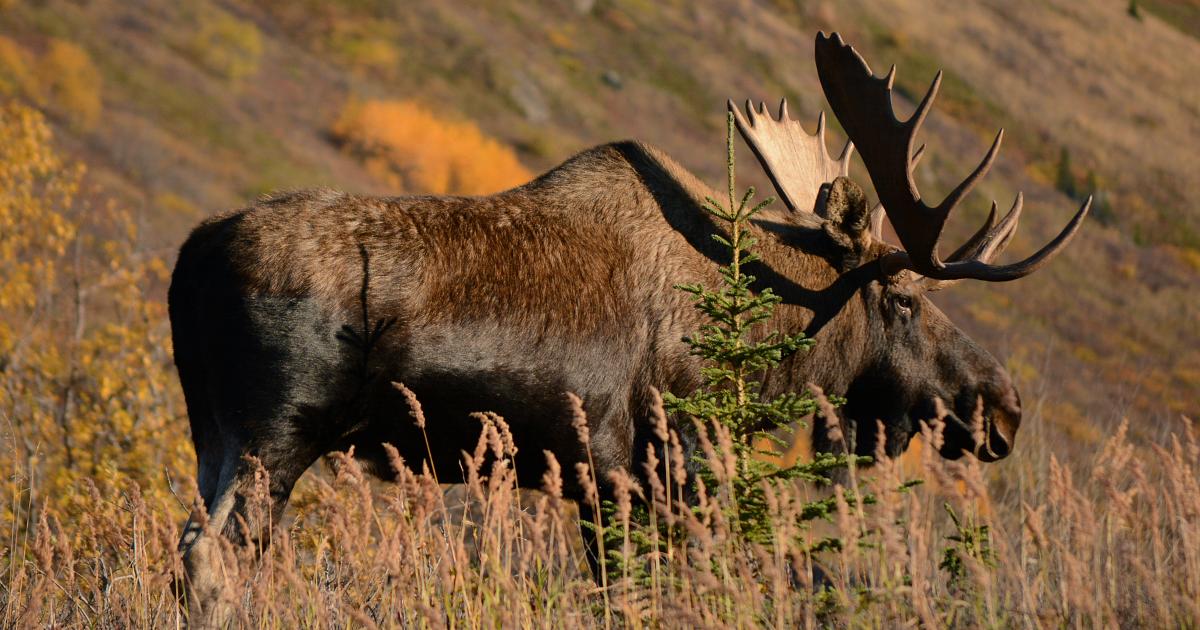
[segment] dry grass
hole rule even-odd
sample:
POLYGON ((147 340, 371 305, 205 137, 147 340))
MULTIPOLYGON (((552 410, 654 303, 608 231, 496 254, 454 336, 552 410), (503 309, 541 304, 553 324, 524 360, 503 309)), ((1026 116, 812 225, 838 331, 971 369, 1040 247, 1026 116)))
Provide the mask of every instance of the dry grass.
MULTIPOLYGON (((710 182, 721 176, 718 142, 724 98, 789 99, 794 113, 810 128, 823 102, 811 55, 814 31, 838 29, 881 71, 897 62, 901 87, 920 93, 938 66, 949 73, 926 130, 930 151, 918 172, 922 191, 934 200, 950 190, 982 155, 996 127, 1006 127, 1005 146, 997 166, 950 224, 946 242, 972 233, 992 196, 1004 203, 1023 189, 1028 207, 1007 260, 1017 260, 1051 238, 1077 205, 1053 189, 1054 165, 1062 147, 1068 147, 1080 178, 1093 170, 1114 208, 1110 226, 1088 220, 1075 243, 1052 265, 1029 279, 1004 286, 962 286, 938 296, 939 304, 982 346, 1039 368, 1022 389, 1048 382, 1099 431, 1108 431, 1125 415, 1145 419, 1130 426, 1134 435, 1184 414, 1200 417, 1200 352, 1197 272, 1196 162, 1197 72, 1200 42, 1160 20, 1162 2, 1144 2, 1144 21, 1126 15, 1127 1, 1022 0, 879 2, 649 2, 634 0, 563 2, 408 3, 402 12, 385 2, 196 2, 47 1, 6 3, 0 31, 0 92, 24 94, 43 79, 36 70, 52 38, 73 42, 88 52, 100 78, 103 105, 96 126, 82 130, 47 101, 64 144, 123 205, 145 221, 140 237, 147 247, 175 248, 197 217, 156 201, 166 192, 204 213, 234 207, 273 189, 325 186, 365 193, 396 194, 395 174, 330 141, 328 130, 349 97, 417 99, 443 120, 472 120, 486 136, 517 148, 523 164, 536 172, 596 143, 631 137, 657 145, 710 182), (255 72, 234 84, 193 52, 204 18, 224 12, 258 28, 262 47, 255 72)), ((770 190, 761 173, 753 185, 770 190)))
MULTIPOLYGON (((1200 616, 1200 552, 1194 542, 1200 533, 1200 444, 1194 431, 1174 435, 1143 458, 1121 430, 1090 463, 1033 465, 1024 455, 1008 467, 1023 468, 1019 479, 988 483, 979 464, 922 457, 916 471, 926 484, 903 492, 895 490, 910 477, 897 463, 885 461, 852 480, 879 498, 876 505, 847 504, 838 485, 835 522, 810 529, 795 527, 796 509, 816 491, 803 485, 772 493, 777 524, 794 542, 764 548, 732 539, 720 504, 728 488, 709 488, 694 515, 667 506, 664 493, 657 493, 655 517, 683 522, 691 540, 643 560, 651 573, 648 582, 613 573, 602 590, 582 571, 574 509, 557 493, 562 478, 548 474, 544 493, 519 493, 505 448, 484 437, 467 465, 472 481, 453 493, 395 461, 401 481, 383 486, 372 484, 349 454, 334 454, 327 475, 314 476, 295 518, 266 551, 225 547, 226 579, 239 625, 250 627, 603 627, 787 627, 833 625, 888 627, 914 622, 936 627, 1181 626, 1200 616), (842 550, 810 555, 810 546, 830 534, 845 542, 842 550), (960 564, 956 575, 940 567, 950 552, 960 564), (945 505, 962 517, 959 530, 947 522, 945 505), (496 464, 480 469, 484 453, 496 456, 496 464), (951 535, 978 541, 974 546, 953 541, 951 535)), ((103 496, 87 478, 68 491, 74 505, 25 484, 39 472, 23 467, 8 488, 0 609, 5 627, 168 627, 182 622, 176 591, 181 566, 175 548, 182 508, 126 482, 103 496)))

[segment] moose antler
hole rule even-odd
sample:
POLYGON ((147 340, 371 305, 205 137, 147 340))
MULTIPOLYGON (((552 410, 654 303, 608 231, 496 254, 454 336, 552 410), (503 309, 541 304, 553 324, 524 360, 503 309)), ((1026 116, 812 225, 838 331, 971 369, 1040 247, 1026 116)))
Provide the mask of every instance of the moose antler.
POLYGON ((878 196, 906 251, 889 254, 880 260, 886 274, 908 268, 933 280, 976 279, 990 281, 1009 281, 1026 276, 1042 266, 1068 242, 1078 229, 1091 204, 1090 197, 1055 239, 1027 259, 1010 265, 994 266, 989 262, 1004 249, 1015 230, 1022 206, 1022 198, 1019 194, 1010 212, 997 224, 994 203, 992 213, 985 225, 946 261, 939 259, 937 248, 944 225, 951 211, 987 172, 997 156, 1003 136, 1001 129, 981 164, 935 208, 924 203, 912 177, 913 169, 920 152, 913 153, 914 141, 938 91, 943 73, 939 71, 926 95, 910 118, 902 123, 895 117, 891 95, 896 66, 883 78, 875 77, 864 59, 835 32, 830 36, 818 33, 815 52, 818 75, 827 99, 849 137, 858 147, 878 196))
POLYGON ((734 114, 738 129, 753 151, 786 205, 794 212, 813 212, 821 185, 833 181, 838 177, 847 175, 853 144, 848 141, 837 159, 831 158, 826 149, 824 112, 819 115, 816 133, 812 134, 805 132, 799 122, 788 117, 787 101, 780 101, 778 120, 768 112, 765 103, 761 103, 757 112, 750 101, 746 102, 744 116, 730 99, 727 107, 734 114))

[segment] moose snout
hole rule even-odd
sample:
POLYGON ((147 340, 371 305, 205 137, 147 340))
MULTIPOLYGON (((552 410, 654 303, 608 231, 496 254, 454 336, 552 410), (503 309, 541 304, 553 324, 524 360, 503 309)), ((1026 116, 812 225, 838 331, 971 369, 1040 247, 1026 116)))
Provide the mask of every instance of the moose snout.
POLYGON ((979 459, 986 462, 996 461, 1008 456, 1012 450, 1021 419, 1021 405, 1019 393, 1013 385, 1007 374, 999 370, 997 376, 986 389, 985 398, 986 410, 984 420, 986 424, 983 444, 977 445, 976 454, 979 459))

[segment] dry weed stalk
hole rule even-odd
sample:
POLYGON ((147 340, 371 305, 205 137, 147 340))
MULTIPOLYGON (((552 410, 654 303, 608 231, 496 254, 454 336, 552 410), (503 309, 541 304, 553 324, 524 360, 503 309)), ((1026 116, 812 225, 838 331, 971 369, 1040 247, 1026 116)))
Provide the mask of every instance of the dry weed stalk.
MULTIPOLYGON (((797 626, 922 624, 935 625, 1174 625, 1195 618, 1200 572, 1194 541, 1200 533, 1196 434, 1190 426, 1160 445, 1133 445, 1124 429, 1117 431, 1089 466, 1050 459, 1044 471, 1048 483, 997 499, 979 466, 925 455, 924 486, 895 491, 908 481, 904 467, 880 454, 874 468, 858 470, 860 484, 879 501, 860 512, 840 485, 830 491, 838 507, 834 523, 809 529, 795 527, 797 506, 812 498, 809 489, 772 487, 766 496, 782 535, 768 548, 731 539, 728 517, 710 488, 698 487, 697 510, 670 510, 665 484, 643 490, 625 474, 608 477, 616 489, 618 526, 633 536, 627 514, 644 499, 659 519, 681 523, 691 540, 643 563, 656 578, 646 587, 626 573, 612 576, 610 612, 616 624, 676 627, 692 624, 797 626), (989 524, 994 563, 963 553, 965 580, 952 583, 937 565, 953 533, 938 506, 945 501, 974 523, 989 524), (844 544, 833 556, 809 551, 824 526, 844 544)), ((245 624, 471 627, 490 625, 597 627, 604 624, 602 595, 585 572, 573 505, 562 499, 562 470, 551 457, 542 495, 520 500, 500 418, 485 415, 495 431, 484 430, 477 453, 494 455, 489 471, 477 470, 464 490, 439 487, 428 472, 414 473, 390 450, 398 480, 387 485, 371 481, 350 453, 332 455, 331 473, 310 478, 295 517, 265 546, 222 545, 238 620, 245 624)), ((167 625, 181 622, 176 596, 179 567, 175 546, 177 515, 159 498, 130 483, 107 497, 83 482, 74 498, 47 496, 31 486, 5 500, 21 520, 8 520, 0 602, 7 625, 167 625)), ((258 479, 257 510, 271 508, 264 479, 258 479)), ((468 465, 486 465, 472 453, 468 465)))

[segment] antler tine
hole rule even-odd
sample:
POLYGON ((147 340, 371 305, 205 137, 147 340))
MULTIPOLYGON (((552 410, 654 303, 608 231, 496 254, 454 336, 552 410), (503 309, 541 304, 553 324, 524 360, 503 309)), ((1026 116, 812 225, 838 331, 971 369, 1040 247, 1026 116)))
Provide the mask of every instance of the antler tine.
MULTIPOLYGON (((903 125, 908 128, 909 140, 909 147, 911 150, 911 144, 915 139, 917 133, 927 117, 939 91, 943 75, 942 71, 938 70, 926 94, 910 118, 903 125)), ((889 81, 888 91, 889 103, 893 102, 890 98, 892 86, 889 81)), ((895 66, 893 66, 892 74, 894 82, 895 66)))
POLYGON ((1003 138, 1003 128, 999 131, 987 153, 971 174, 965 179, 936 207, 931 207, 923 201, 912 176, 913 170, 924 151, 924 145, 913 151, 912 146, 939 90, 943 74, 938 72, 923 99, 907 121, 901 122, 895 116, 891 91, 896 72, 894 66, 884 78, 874 76, 865 60, 836 33, 829 36, 819 33, 815 49, 818 74, 827 99, 850 137, 857 145, 880 200, 906 251, 886 255, 880 262, 884 272, 890 274, 903 269, 910 269, 933 280, 976 279, 992 281, 1012 280, 1033 272, 1061 249, 1075 233, 1090 208, 1090 198, 1054 240, 1026 260, 1006 266, 991 266, 990 261, 1003 250, 1015 231, 1023 199, 1019 194, 1011 210, 997 224, 994 205, 986 224, 945 262, 938 257, 937 246, 946 220, 951 212, 995 163, 1003 138))
POLYGON ((799 122, 789 118, 786 99, 780 103, 778 120, 770 114, 764 102, 756 110, 751 101, 747 101, 745 115, 729 100, 728 107, 734 114, 737 127, 768 175, 784 203, 794 212, 813 212, 821 185, 848 173, 850 154, 849 142, 837 159, 830 158, 824 140, 824 126, 823 115, 819 118, 817 133, 807 134, 799 122))
MULTIPOLYGON (((1018 193, 1010 209, 1001 220, 997 223, 997 203, 993 201, 987 218, 982 227, 957 250, 946 259, 948 264, 971 260, 989 263, 1005 249, 1015 232, 1023 204, 1023 195, 1018 193)), ((927 290, 936 291, 959 282, 960 280, 928 280, 924 281, 927 290)))
POLYGON ((873 240, 878 241, 883 241, 883 222, 885 213, 882 204, 877 203, 870 213, 870 233, 873 240))
POLYGON ((975 258, 959 262, 947 263, 944 277, 935 279, 947 280, 972 279, 994 282, 1001 282, 1015 280, 1026 276, 1040 269, 1069 242, 1077 232, 1090 209, 1092 199, 1090 195, 1071 220, 1053 240, 1034 254, 1019 262, 1006 265, 995 266, 987 263, 1002 251, 1015 231, 1016 217, 1020 214, 1019 198, 1014 212, 1009 213, 1015 217, 1011 220, 1011 225, 1006 227, 1009 217, 1005 218, 997 228, 997 236, 992 245, 975 258))
POLYGON ((948 194, 938 208, 948 216, 949 212, 969 193, 980 179, 988 173, 998 155, 1003 140, 1004 130, 1000 129, 986 155, 973 172, 948 194))
POLYGON ((892 106, 892 85, 895 75, 894 67, 884 78, 874 76, 865 60, 836 33, 826 36, 822 33, 817 36, 815 53, 819 78, 829 103, 862 157, 878 195, 905 249, 912 253, 918 272, 936 269, 934 253, 946 215, 944 208, 933 209, 923 203, 912 177, 914 139, 930 109, 940 84, 940 77, 936 79, 913 115, 905 123, 897 119, 892 106))
POLYGON ((976 257, 982 250, 989 238, 994 236, 992 232, 996 226, 997 212, 997 203, 993 201, 987 218, 982 226, 961 246, 947 258, 947 262, 960 261, 976 257))
POLYGON ((1015 233, 1023 207, 1023 193, 1018 192, 1009 211, 995 228, 995 235, 992 239, 995 243, 991 247, 986 256, 979 256, 982 261, 989 263, 1005 249, 1015 233))

